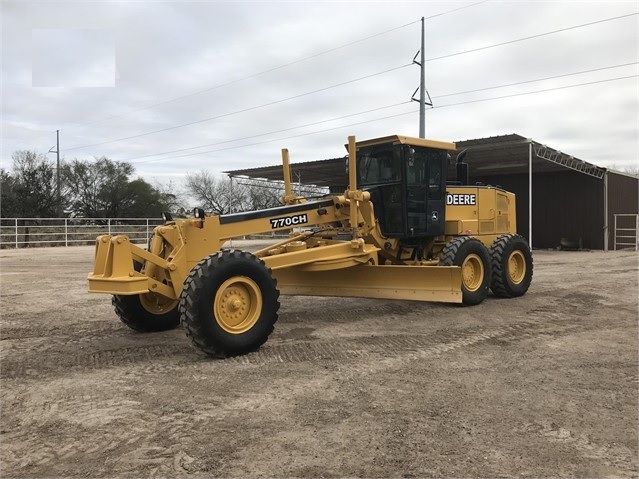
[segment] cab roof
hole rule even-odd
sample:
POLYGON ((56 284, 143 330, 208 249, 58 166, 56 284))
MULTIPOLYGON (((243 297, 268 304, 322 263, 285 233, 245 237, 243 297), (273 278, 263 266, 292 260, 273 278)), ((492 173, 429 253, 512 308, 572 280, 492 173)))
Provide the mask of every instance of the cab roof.
MULTIPOLYGON (((388 136, 379 138, 360 141, 355 142, 358 148, 383 144, 404 144, 414 146, 426 147, 451 151, 457 150, 455 143, 445 142, 398 135, 388 136)), ((348 149, 348 145, 344 146, 348 149)))

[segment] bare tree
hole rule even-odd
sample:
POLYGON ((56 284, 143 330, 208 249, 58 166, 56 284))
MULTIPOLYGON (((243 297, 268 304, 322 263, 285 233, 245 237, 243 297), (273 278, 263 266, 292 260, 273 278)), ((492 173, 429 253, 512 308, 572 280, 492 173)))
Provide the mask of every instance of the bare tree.
POLYGON ((276 183, 264 181, 254 181, 245 183, 248 193, 248 197, 251 209, 255 210, 272 208, 282 205, 281 200, 284 195, 284 190, 283 186, 276 183))
MULTIPOLYGON (((266 209, 282 206, 281 200, 284 195, 284 186, 282 182, 277 182, 244 178, 217 178, 212 173, 205 171, 193 174, 188 174, 185 181, 185 187, 189 195, 196 200, 198 206, 216 214, 224 214, 236 212, 266 209)), ((327 189, 310 185, 295 185, 294 194, 299 194, 312 198, 324 196, 328 193, 327 189)))
MULTIPOLYGON (((251 209, 266 209, 281 206, 284 195, 284 183, 279 181, 274 181, 244 178, 237 178, 235 181, 246 186, 248 193, 251 209)), ((295 184, 292 188, 292 194, 305 197, 311 199, 322 197, 328 194, 328 189, 323 187, 318 187, 314 185, 303 185, 295 184)))
POLYGON ((215 214, 225 214, 236 212, 246 211, 250 209, 247 191, 245 185, 234 182, 228 177, 222 178, 215 177, 212 173, 203 170, 199 172, 187 174, 185 181, 185 187, 187 191, 202 208, 215 214))
POLYGON ((176 212, 181 210, 184 211, 188 209, 188 201, 186 197, 187 195, 183 192, 179 186, 178 187, 172 179, 168 183, 156 182, 153 187, 159 192, 163 199, 168 211, 176 212))

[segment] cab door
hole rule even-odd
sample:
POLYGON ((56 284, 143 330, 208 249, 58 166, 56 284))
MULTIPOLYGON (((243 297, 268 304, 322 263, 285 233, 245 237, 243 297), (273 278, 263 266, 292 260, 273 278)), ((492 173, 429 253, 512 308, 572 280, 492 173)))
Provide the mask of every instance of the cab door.
POLYGON ((444 232, 445 220, 444 216, 445 206, 444 198, 445 184, 446 151, 430 148, 406 146, 404 150, 404 162, 406 169, 406 237, 428 237, 442 235, 444 232))

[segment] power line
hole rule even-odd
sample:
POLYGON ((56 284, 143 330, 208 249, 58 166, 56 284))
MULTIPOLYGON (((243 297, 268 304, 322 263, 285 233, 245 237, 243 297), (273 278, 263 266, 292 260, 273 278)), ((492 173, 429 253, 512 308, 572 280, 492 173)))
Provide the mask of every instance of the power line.
POLYGON ((168 159, 189 157, 194 156, 228 150, 241 148, 269 143, 306 136, 341 129, 347 127, 359 125, 397 117, 415 113, 415 109, 413 111, 405 113, 396 114, 374 119, 326 129, 313 132, 299 134, 286 137, 262 141, 249 144, 233 146, 206 151, 157 159, 143 161, 136 163, 136 165, 144 163, 163 161, 168 159))
MULTIPOLYGON (((143 107, 107 117, 76 124, 61 130, 64 131, 74 129, 84 126, 114 119, 150 109, 170 103, 202 94, 227 86, 260 76, 306 61, 361 43, 366 41, 413 25, 421 22, 421 19, 412 22, 385 30, 323 51, 274 67, 255 73, 240 78, 215 85, 215 86, 177 97, 159 102, 143 107)), ((483 0, 471 4, 429 16, 424 18, 427 20, 446 15, 487 2, 489 0, 483 0)))
POLYGON ((475 52, 506 45, 541 37, 562 32, 584 27, 629 17, 639 15, 637 13, 628 14, 609 18, 574 26, 530 36, 508 41, 486 46, 454 53, 426 59, 426 62, 429 62, 475 52))
POLYGON ((209 92, 220 88, 251 79, 312 59, 365 41, 409 26, 419 22, 419 20, 365 37, 340 46, 336 47, 281 65, 237 79, 222 83, 206 89, 201 90, 133 110, 101 119, 89 121, 68 127, 65 130, 73 129, 92 124, 117 118, 153 108, 184 99, 209 92))
MULTIPOLYGON (((408 112, 378 118, 327 129, 295 135, 253 143, 233 146, 207 151, 143 161, 136 164, 164 161, 170 159, 194 156, 228 150, 242 148, 280 141, 323 133, 350 127, 403 116, 415 114, 418 111, 414 109, 408 112)), ((639 75, 629 75, 631 76, 620 77, 603 80, 588 82, 533 91, 475 100, 471 100, 450 104, 432 107, 430 110, 481 102, 497 100, 546 92, 609 82, 639 77, 639 75)))
MULTIPOLYGON (((114 139, 96 143, 70 147, 65 150, 70 151, 122 141, 180 128, 213 120, 273 105, 341 86, 385 73, 404 68, 412 64, 412 63, 348 81, 333 85, 320 89, 268 103, 240 110, 195 121, 177 125, 153 131, 121 138, 114 139)), ((433 61, 501 46, 557 33, 583 27, 602 23, 637 15, 637 13, 633 13, 596 21, 552 31, 518 39, 460 52, 445 55, 428 59, 425 61, 433 61)))
POLYGON ((577 84, 551 88, 527 92, 523 92, 515 94, 505 95, 497 97, 493 97, 484 99, 478 99, 432 107, 431 109, 439 109, 449 107, 475 103, 502 99, 528 95, 571 88, 591 85, 639 77, 639 75, 630 75, 628 76, 620 77, 577 84))
MULTIPOLYGON (((461 10, 475 6, 484 3, 485 3, 489 0, 483 0, 472 4, 460 7, 444 12, 426 17, 424 17, 424 20, 428 20, 441 16, 445 15, 461 10)), ((422 20, 418 20, 418 21, 412 23, 412 24, 420 22, 422 20)))
POLYGON ((214 146, 222 144, 245 140, 293 130, 307 127, 351 117, 395 107, 410 103, 412 102, 409 100, 389 105, 367 110, 332 118, 282 129, 254 135, 211 143, 168 151, 160 152, 136 157, 126 158, 119 161, 127 161, 161 155, 196 149, 210 146, 214 146))
MULTIPOLYGON (((164 151, 140 156, 126 158, 119 161, 128 161, 198 149, 206 147, 247 140, 307 127, 373 112, 396 107, 405 104, 410 103, 410 101, 407 101, 350 114, 291 127, 267 132, 244 137, 226 140, 168 151, 164 151)), ((433 98, 441 98, 497 89, 553 79, 600 71, 628 66, 635 65, 639 62, 629 63, 592 69, 552 76, 518 82, 465 91, 434 96, 433 98)))
POLYGON ((521 85, 536 82, 567 77, 572 76, 617 68, 620 68, 633 65, 637 65, 639 62, 633 62, 622 64, 592 69, 558 75, 523 81, 505 84, 466 91, 433 96, 433 98, 439 99, 441 98, 479 92, 501 88, 521 85))
POLYGON ((120 141, 128 140, 162 132, 202 123, 254 110, 281 103, 306 96, 324 91, 342 86, 359 81, 412 66, 412 62, 403 65, 365 76, 332 85, 311 91, 259 105, 219 115, 160 129, 144 133, 116 139, 109 140, 97 143, 71 147, 66 149, 66 151, 71 151, 89 147, 102 145, 120 141))

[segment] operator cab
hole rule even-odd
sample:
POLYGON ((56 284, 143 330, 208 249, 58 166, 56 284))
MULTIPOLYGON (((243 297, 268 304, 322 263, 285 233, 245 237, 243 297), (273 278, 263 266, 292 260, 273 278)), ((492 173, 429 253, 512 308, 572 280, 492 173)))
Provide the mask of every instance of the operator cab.
POLYGON ((400 136, 392 136, 357 143, 357 189, 369 191, 383 236, 408 240, 443 235, 445 226, 445 206, 446 184, 449 150, 455 150, 455 144, 400 136))

